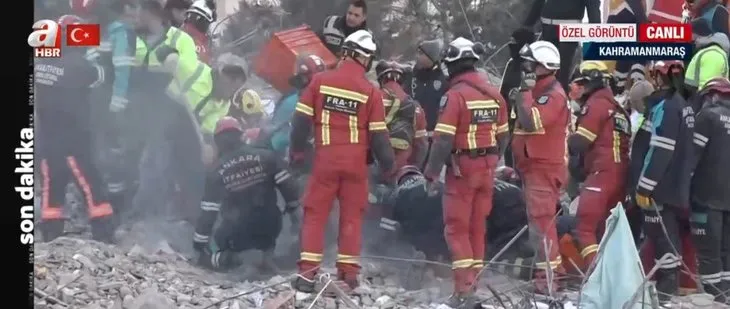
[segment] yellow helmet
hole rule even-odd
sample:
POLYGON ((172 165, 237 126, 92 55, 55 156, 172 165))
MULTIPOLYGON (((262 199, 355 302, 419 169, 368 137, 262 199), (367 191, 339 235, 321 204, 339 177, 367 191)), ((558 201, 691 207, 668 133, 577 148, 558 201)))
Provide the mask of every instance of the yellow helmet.
POLYGON ((233 104, 236 108, 243 112, 244 115, 250 115, 259 114, 264 112, 260 96, 257 92, 251 89, 244 90, 244 92, 242 87, 238 92, 234 95, 233 104))
POLYGON ((574 81, 583 81, 599 79, 607 79, 612 77, 611 71, 610 71, 608 66, 604 62, 600 61, 590 60, 586 60, 579 65, 578 72, 577 76, 574 81))

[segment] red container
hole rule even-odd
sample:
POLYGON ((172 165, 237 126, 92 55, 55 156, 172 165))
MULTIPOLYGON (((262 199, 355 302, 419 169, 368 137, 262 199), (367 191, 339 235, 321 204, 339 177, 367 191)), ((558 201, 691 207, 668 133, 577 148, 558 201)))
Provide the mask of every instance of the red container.
POLYGON ((294 74, 296 59, 298 55, 316 55, 322 58, 328 68, 334 67, 337 61, 336 57, 330 52, 315 33, 307 25, 275 33, 269 41, 260 51, 254 61, 254 72, 260 77, 270 84, 281 93, 290 92, 292 88, 289 84, 289 78, 294 74))

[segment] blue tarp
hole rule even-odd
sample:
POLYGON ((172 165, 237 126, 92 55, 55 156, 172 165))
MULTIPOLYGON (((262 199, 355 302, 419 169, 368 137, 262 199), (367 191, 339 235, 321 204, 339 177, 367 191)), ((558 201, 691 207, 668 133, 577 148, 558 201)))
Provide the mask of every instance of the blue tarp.
MULTIPOLYGON (((635 246, 630 227, 623 206, 619 203, 615 208, 611 210, 611 214, 606 221, 606 231, 600 243, 597 257, 598 261, 581 292, 581 302, 579 306, 582 309, 621 309, 639 289, 645 277, 639 254, 635 246)), ((644 302, 650 298, 646 284, 643 288, 644 295, 639 294, 637 297, 638 301, 628 309, 641 309, 644 302)))

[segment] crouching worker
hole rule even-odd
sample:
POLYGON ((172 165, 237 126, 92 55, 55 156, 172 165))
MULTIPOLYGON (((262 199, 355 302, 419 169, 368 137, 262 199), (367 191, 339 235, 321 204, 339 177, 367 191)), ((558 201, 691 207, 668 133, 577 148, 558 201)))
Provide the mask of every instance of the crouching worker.
POLYGON ((242 262, 237 253, 254 248, 264 252, 263 265, 264 269, 275 271, 276 267, 273 263, 273 251, 276 239, 282 228, 282 213, 277 205, 277 188, 286 201, 285 213, 292 214, 298 207, 299 190, 296 182, 287 169, 285 163, 269 150, 251 147, 242 142, 241 138, 243 131, 238 121, 231 117, 225 117, 218 122, 214 135, 214 141, 219 152, 217 160, 208 174, 205 193, 201 206, 202 212, 197 222, 193 242, 194 247, 200 254, 199 265, 217 270, 224 270, 238 267, 242 262), (213 232, 213 227, 220 211, 223 220, 213 232))

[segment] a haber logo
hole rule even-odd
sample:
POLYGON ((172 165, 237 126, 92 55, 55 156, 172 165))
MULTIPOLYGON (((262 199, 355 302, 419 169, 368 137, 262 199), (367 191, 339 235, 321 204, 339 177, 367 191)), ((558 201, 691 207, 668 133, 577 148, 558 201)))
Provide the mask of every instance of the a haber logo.
MULTIPOLYGON (((35 56, 39 58, 59 58, 61 55, 61 27, 57 22, 50 20, 40 20, 33 24, 34 31, 28 36, 28 44, 33 47, 35 56)), ((96 46, 100 46, 100 26, 97 24, 67 24, 65 29, 66 41, 67 46, 83 47, 96 46)))
POLYGON ((49 20, 39 20, 33 24, 33 31, 28 38, 28 44, 35 49, 34 50, 35 57, 44 58, 57 58, 61 56, 61 39, 60 26, 55 21, 49 20))

